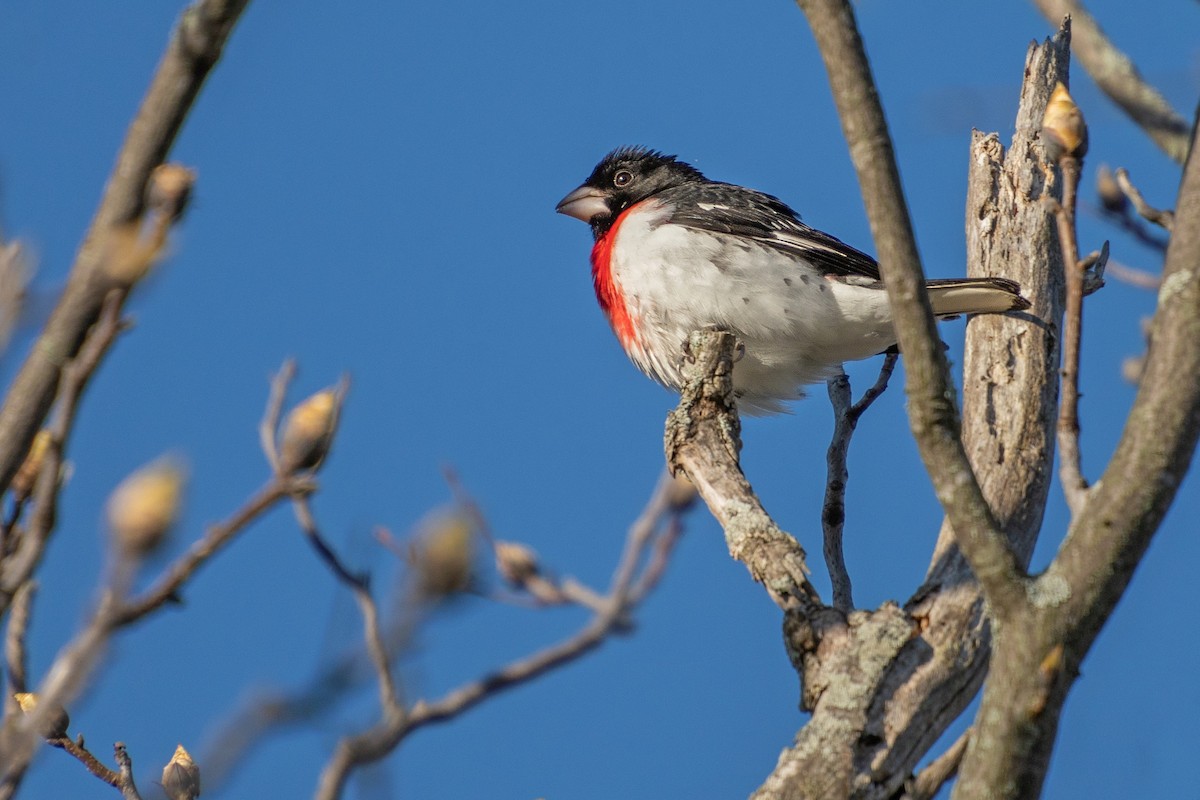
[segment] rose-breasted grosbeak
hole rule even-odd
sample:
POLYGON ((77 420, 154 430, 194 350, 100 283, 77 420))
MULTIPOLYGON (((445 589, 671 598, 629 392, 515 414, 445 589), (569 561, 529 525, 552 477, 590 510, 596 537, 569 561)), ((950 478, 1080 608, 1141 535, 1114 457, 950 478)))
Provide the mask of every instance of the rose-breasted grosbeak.
MULTIPOLYGON (((692 331, 717 327, 734 333, 745 348, 733 370, 733 382, 740 409, 753 414, 784 412, 783 402, 801 398, 803 386, 835 375, 844 361, 871 357, 896 343, 889 303, 875 260, 829 235, 805 225, 791 208, 773 196, 735 185, 711 181, 693 167, 654 150, 626 146, 606 155, 583 184, 557 204, 557 211, 590 223, 595 241, 591 257, 594 288, 600 304, 626 353, 641 370, 669 388, 680 389, 684 342, 692 331)), ((927 288, 934 313, 940 317, 981 313, 1000 313, 1029 307, 1016 283, 1002 278, 965 278, 928 281, 927 288)))

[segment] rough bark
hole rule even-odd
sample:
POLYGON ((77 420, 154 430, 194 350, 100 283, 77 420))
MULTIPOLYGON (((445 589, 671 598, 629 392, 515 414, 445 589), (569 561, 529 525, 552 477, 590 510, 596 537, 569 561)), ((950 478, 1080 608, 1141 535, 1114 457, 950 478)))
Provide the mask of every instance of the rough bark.
MULTIPOLYGON (((1068 53, 1066 34, 1029 50, 1016 135, 1007 154, 995 137, 976 136, 972 149, 971 185, 968 202, 969 273, 1003 275, 1020 281, 1034 306, 1026 315, 975 318, 969 324, 966 348, 963 443, 982 491, 1021 563, 1027 562, 1040 525, 1050 484, 1057 388, 1058 332, 1062 306, 1061 263, 1051 217, 1041 201, 1048 188, 1035 129, 1055 82, 1066 77, 1068 53)), ((851 613, 845 632, 816 643, 793 640, 792 648, 805 653, 802 672, 806 701, 814 713, 754 798, 890 798, 900 791, 920 759, 970 702, 984 677, 990 642, 981 591, 945 524, 925 584, 900 608, 889 604, 875 611, 851 613)))
POLYGON ((1145 371, 1119 444, 1101 479, 1094 486, 1051 566, 1030 586, 1026 601, 1013 616, 997 623, 995 653, 973 737, 964 759, 954 797, 968 800, 1038 797, 1045 777, 1063 703, 1078 673, 1079 665, 1119 599, 1188 470, 1200 432, 1200 382, 1193 379, 1200 371, 1200 180, 1200 159, 1190 157, 1185 167, 1145 371))

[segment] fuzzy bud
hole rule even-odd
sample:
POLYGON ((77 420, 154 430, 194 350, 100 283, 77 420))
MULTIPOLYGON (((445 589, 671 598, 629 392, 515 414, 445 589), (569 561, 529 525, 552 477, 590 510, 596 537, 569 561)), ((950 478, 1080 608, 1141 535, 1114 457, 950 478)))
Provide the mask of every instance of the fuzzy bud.
POLYGON ((132 286, 144 278, 159 261, 165 248, 165 234, 161 237, 153 234, 144 238, 141 225, 137 221, 114 226, 105 237, 103 245, 103 271, 111 279, 121 285, 132 286))
POLYGON ((284 424, 280 452, 280 469, 283 474, 292 474, 303 470, 316 469, 327 455, 336 430, 341 397, 336 389, 325 389, 313 395, 295 407, 289 414, 284 424))
MULTIPOLYGON (((60 739, 66 737, 70 722, 69 715, 61 705, 56 705, 45 710, 37 730, 38 734, 47 739, 60 739)), ((38 707, 40 698, 36 693, 15 693, 13 697, 25 716, 33 716, 38 707)))
POLYGON ((442 516, 428 525, 411 547, 412 564, 416 575, 420 594, 426 598, 433 599, 463 592, 471 585, 473 575, 475 535, 473 524, 464 514, 451 512, 442 516))
POLYGON ((107 506, 109 528, 115 543, 124 555, 144 556, 159 546, 176 522, 180 513, 186 473, 177 462, 169 458, 160 458, 129 475, 113 492, 107 506))
POLYGON ((163 769, 161 783, 165 793, 170 800, 194 800, 201 795, 200 773, 199 768, 184 747, 180 744, 176 749, 171 759, 163 769))
POLYGON ((524 586, 532 578, 538 575, 540 570, 536 553, 530 548, 522 544, 513 542, 497 541, 494 546, 496 566, 497 570, 503 579, 511 585, 518 588, 524 586))
POLYGON ((11 485, 14 496, 20 499, 25 499, 31 494, 36 483, 51 442, 51 432, 47 429, 41 429, 35 436, 25 459, 12 480, 11 485))
POLYGON ((153 213, 161 213, 171 222, 177 221, 186 210, 196 178, 196 171, 175 163, 165 163, 158 166, 152 171, 147 188, 146 205, 153 213))
POLYGON ((1066 157, 1082 158, 1086 154, 1088 146, 1088 133, 1083 114, 1070 95, 1066 87, 1060 81, 1056 86, 1049 100, 1042 122, 1042 139, 1048 155, 1054 162, 1066 157))

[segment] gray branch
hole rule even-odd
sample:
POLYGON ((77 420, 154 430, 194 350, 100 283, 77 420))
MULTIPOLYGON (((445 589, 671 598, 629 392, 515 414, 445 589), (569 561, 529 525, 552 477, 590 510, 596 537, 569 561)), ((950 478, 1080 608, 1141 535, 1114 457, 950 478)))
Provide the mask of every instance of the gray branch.
POLYGON ((184 12, 127 135, 95 216, 76 259, 59 302, 16 377, 0 409, 0 490, 7 488, 51 406, 56 393, 63 365, 76 355, 87 331, 98 318, 111 283, 103 269, 114 226, 136 220, 143 212, 147 184, 154 169, 163 162, 209 72, 216 63, 231 32, 249 0, 199 0, 184 12))

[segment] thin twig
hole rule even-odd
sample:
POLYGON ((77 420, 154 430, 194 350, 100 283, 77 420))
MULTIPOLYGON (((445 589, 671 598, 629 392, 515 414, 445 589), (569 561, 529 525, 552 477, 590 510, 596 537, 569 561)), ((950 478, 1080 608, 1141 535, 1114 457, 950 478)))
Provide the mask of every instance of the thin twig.
POLYGON ((119 789, 121 785, 121 778, 119 774, 102 763, 85 747, 83 737, 79 736, 77 740, 73 740, 68 737, 46 740, 49 745, 63 750, 81 762, 88 771, 96 777, 114 787, 119 789))
MULTIPOLYGON (((622 628, 622 619, 631 607, 633 590, 642 583, 637 579, 637 570, 653 532, 664 515, 676 520, 682 509, 672 504, 669 498, 671 487, 669 480, 662 480, 643 513, 630 529, 623 554, 614 574, 605 609, 595 614, 584 628, 563 642, 517 660, 482 678, 464 685, 435 701, 418 701, 406 715, 385 712, 380 722, 365 732, 341 739, 321 775, 315 796, 320 800, 332 800, 339 797, 350 774, 357 766, 377 760, 393 750, 406 736, 422 726, 456 717, 486 699, 579 658, 597 647, 614 631, 622 628)), ((652 558, 649 563, 661 572, 662 565, 652 558)), ((646 588, 658 579, 656 575, 646 583, 646 588)))
MULTIPOLYGON (((96 608, 83 630, 64 647, 47 672, 39 691, 39 704, 27 721, 27 730, 37 730, 43 716, 56 706, 65 705, 89 678, 115 630, 136 621, 170 601, 178 601, 180 587, 208 560, 251 522, 277 502, 315 488, 306 476, 284 479, 275 479, 253 497, 226 522, 212 527, 182 556, 166 569, 156 584, 137 599, 125 599, 137 564, 125 558, 117 559, 96 608)), ((4 778, 0 785, 5 787, 13 783, 12 776, 22 773, 28 762, 22 749, 18 756, 10 756, 4 778)))
MULTIPOLYGON (((495 694, 583 656, 609 635, 625 629, 631 607, 644 600, 664 572, 668 555, 681 533, 681 516, 688 507, 676 485, 663 481, 630 531, 621 564, 646 564, 629 582, 614 570, 613 586, 626 586, 626 599, 598 595, 591 603, 580 603, 594 612, 588 627, 564 643, 516 661, 435 701, 419 702, 405 714, 385 711, 390 703, 384 699, 380 723, 360 736, 360 742, 370 739, 371 745, 362 745, 354 759, 343 761, 349 754, 340 750, 326 770, 326 779, 342 783, 355 766, 386 754, 416 728, 461 714, 495 694), (662 532, 650 538, 651 555, 643 560, 644 551, 630 551, 630 541, 644 539, 640 529, 651 517, 649 510, 657 508, 662 532)), ((209 785, 221 780, 268 731, 283 725, 311 722, 327 711, 347 690, 362 683, 364 656, 359 649, 326 668, 303 690, 291 695, 262 698, 234 716, 213 740, 219 744, 205 759, 209 785)), ((384 660, 372 655, 375 674, 382 675, 380 668, 410 636, 414 614, 378 627, 384 660)), ((553 580, 543 579, 549 592, 560 596, 556 604, 567 601, 553 580)), ((377 537, 385 547, 399 548, 390 534, 377 532, 377 537)))
POLYGON ((261 446, 274 474, 279 474, 280 470, 278 450, 276 440, 288 387, 295 376, 296 368, 295 361, 289 358, 285 360, 277 373, 271 378, 268 399, 263 418, 259 428, 261 446))
POLYGON ((676 513, 669 516, 663 531, 655 538, 649 558, 641 574, 629 591, 630 604, 640 604, 649 593, 657 586, 664 574, 675 546, 682 537, 684 529, 680 516, 676 513))
POLYGON ((1119 187, 1142 218, 1170 232, 1174 225, 1174 212, 1170 210, 1160 210, 1150 205, 1132 182, 1126 169, 1122 167, 1117 169, 1114 174, 1119 187))
POLYGON ((129 325, 122 318, 122 308, 127 292, 121 288, 107 293, 96 323, 90 330, 75 359, 65 365, 59 387, 58 407, 50 431, 50 440, 32 496, 33 510, 26 530, 18 537, 15 551, 0 564, 0 601, 6 601, 16 589, 27 581, 40 561, 56 523, 60 478, 65 451, 76 420, 80 401, 96 370, 119 336, 129 325))
POLYGON ((1149 248, 1161 254, 1165 252, 1168 243, 1167 239, 1153 234, 1141 219, 1132 215, 1127 208, 1120 211, 1113 211, 1101 208, 1098 212, 1102 218, 1111 222, 1149 248))
POLYGON ((1066 274, 1065 278, 1066 292, 1064 319, 1061 397, 1057 427, 1057 440, 1059 451, 1059 474, 1067 504, 1073 516, 1078 514, 1087 498, 1088 483, 1082 474, 1079 419, 1080 353, 1083 318, 1084 268, 1078 257, 1074 210, 1081 167, 1080 158, 1065 154, 1059 161, 1062 177, 1062 202, 1054 208, 1066 274))
POLYGON ((444 465, 442 469, 443 477, 454 496, 456 502, 470 518, 474 527, 484 539, 494 546, 497 540, 492 530, 489 522, 481 507, 466 487, 457 471, 451 465, 444 465))
POLYGON ((221 549, 230 543, 240 532, 279 502, 302 493, 315 491, 315 483, 308 477, 298 476, 285 479, 274 479, 250 498, 224 522, 209 527, 203 537, 195 542, 187 551, 168 567, 153 585, 139 596, 125 601, 114 611, 112 623, 115 628, 133 623, 165 604, 180 601, 179 591, 188 580, 221 549))
POLYGON ((298 492, 293 497, 293 509, 300 528, 321 559, 340 581, 355 589, 366 589, 369 583, 367 574, 362 572, 353 572, 345 565, 332 548, 325 540, 316 524, 306 492, 298 492))
POLYGON ((885 390, 895 367, 898 354, 890 351, 885 357, 875 384, 866 391, 860 400, 852 405, 852 394, 848 376, 844 373, 827 381, 827 387, 834 413, 835 426, 827 453, 827 482, 821 517, 824 536, 824 553, 831 580, 834 607, 844 612, 853 610, 852 585, 844 559, 842 541, 845 516, 845 494, 848 477, 847 460, 850 442, 860 417, 885 390))
MULTIPOLYGON (((59 387, 59 404, 55 419, 51 426, 49 444, 33 490, 33 511, 26 530, 16 537, 16 549, 0 563, 0 604, 6 607, 22 588, 30 585, 30 578, 40 561, 55 526, 64 450, 77 416, 78 404, 91 378, 121 331, 127 327, 121 316, 126 290, 116 289, 106 293, 97 322, 89 331, 75 358, 64 367, 59 387)), ((27 722, 20 741, 9 742, 3 751, 4 769, 0 784, 0 798, 9 798, 15 793, 34 754, 36 743, 34 733, 41 721, 60 701, 60 697, 76 684, 60 679, 58 688, 42 692, 42 703, 27 722)), ((91 661, 97 647, 89 637, 79 648, 72 651, 80 664, 91 661)), ((12 669, 15 659, 24 656, 9 649, 8 660, 12 669)), ((28 682, 22 673, 19 680, 28 682)), ((19 611, 14 609, 14 622, 19 611)))
POLYGON ((1153 291, 1157 291, 1161 287, 1162 279, 1160 274, 1128 266, 1111 259, 1108 263, 1108 273, 1118 280, 1136 287, 1153 291))
POLYGON ((124 743, 118 741, 114 746, 115 757, 119 767, 119 780, 118 787, 121 792, 123 800, 142 800, 135 785, 131 761, 124 743))
POLYGON ((946 783, 953 778, 957 771, 970 740, 972 729, 968 727, 949 748, 920 771, 911 781, 901 800, 932 800, 946 783))
POLYGON ((364 636, 367 651, 374 666, 379 683, 380 703, 385 718, 394 718, 404 719, 405 711, 402 699, 392 672, 389 655, 380 628, 378 608, 367 586, 363 584, 351 583, 350 586, 363 616, 364 636))

